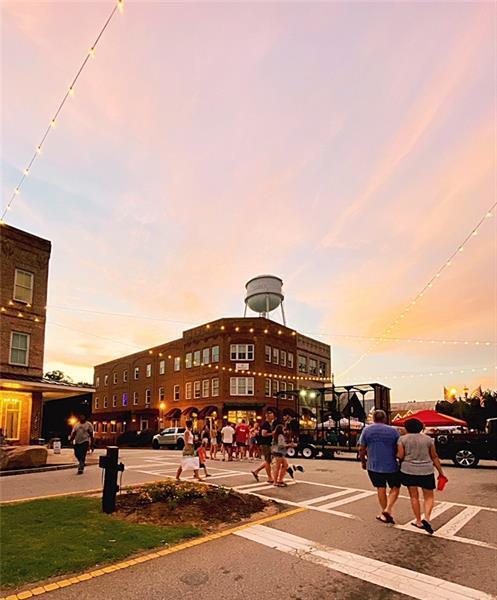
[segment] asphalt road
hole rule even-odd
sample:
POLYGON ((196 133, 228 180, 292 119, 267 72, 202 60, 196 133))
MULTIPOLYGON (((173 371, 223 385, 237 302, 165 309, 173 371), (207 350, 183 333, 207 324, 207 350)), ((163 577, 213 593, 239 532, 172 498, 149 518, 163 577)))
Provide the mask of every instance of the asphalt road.
MULTIPOLYGON (((443 493, 438 493, 433 522, 436 532, 432 537, 413 528, 409 502, 404 489, 395 508, 396 526, 387 526, 374 520, 378 509, 367 475, 356 461, 348 459, 300 461, 306 471, 286 488, 274 488, 263 481, 256 483, 250 472, 255 463, 209 461, 210 482, 234 487, 286 503, 292 508, 305 508, 303 512, 260 526, 253 526, 238 533, 63 589, 45 594, 51 600, 145 598, 152 600, 170 598, 218 600, 251 597, 298 600, 331 599, 385 599, 410 598, 455 600, 489 598, 497 591, 497 471, 495 464, 484 463, 476 469, 464 470, 447 466, 449 483, 443 493)), ((100 486, 100 469, 91 465, 82 477, 68 471, 6 477, 0 481, 3 500, 95 489, 100 486)), ((126 466, 122 484, 140 483, 174 475, 180 453, 172 451, 122 450, 121 457, 126 466)))

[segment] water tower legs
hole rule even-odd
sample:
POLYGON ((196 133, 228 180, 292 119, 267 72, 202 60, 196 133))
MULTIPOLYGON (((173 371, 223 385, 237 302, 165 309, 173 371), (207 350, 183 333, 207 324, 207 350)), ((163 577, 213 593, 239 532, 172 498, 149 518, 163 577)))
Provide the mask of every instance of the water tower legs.
POLYGON ((284 309, 283 302, 282 300, 280 307, 281 305, 281 309, 283 321, 283 325, 286 326, 286 321, 284 309))

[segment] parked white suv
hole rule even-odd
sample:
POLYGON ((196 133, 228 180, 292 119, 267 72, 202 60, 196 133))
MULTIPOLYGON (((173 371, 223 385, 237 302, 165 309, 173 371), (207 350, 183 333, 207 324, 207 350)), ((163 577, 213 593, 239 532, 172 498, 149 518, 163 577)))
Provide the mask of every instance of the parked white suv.
POLYGON ((163 447, 175 448, 181 450, 184 446, 184 439, 185 427, 179 427, 181 428, 175 427, 177 428, 168 428, 157 434, 153 438, 152 443, 152 447, 157 450, 163 447))

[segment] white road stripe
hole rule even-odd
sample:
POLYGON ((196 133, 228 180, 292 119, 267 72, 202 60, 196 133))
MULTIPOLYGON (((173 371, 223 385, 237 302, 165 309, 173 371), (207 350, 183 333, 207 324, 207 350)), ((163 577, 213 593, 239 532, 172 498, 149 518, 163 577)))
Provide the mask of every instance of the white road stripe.
POLYGON ((266 481, 261 481, 257 482, 253 482, 249 484, 240 485, 235 488, 236 491, 241 490, 248 490, 249 488, 253 488, 268 485, 266 486, 271 486, 274 484, 271 484, 266 481))
POLYGON ((477 507, 469 507, 464 509, 454 517, 447 522, 447 523, 437 530, 436 535, 439 537, 453 536, 481 510, 477 507))
POLYGON ((364 491, 351 496, 345 498, 321 505, 320 504, 320 508, 325 509, 330 509, 349 503, 357 501, 375 494, 375 492, 368 491, 364 491))
MULTIPOLYGON (((326 510, 321 508, 310 505, 307 508, 315 511, 333 515, 354 520, 359 520, 359 517, 350 514, 332 510, 326 510)), ((289 500, 272 497, 261 494, 255 493, 253 495, 265 500, 274 501, 291 506, 302 507, 302 502, 294 502, 289 500)), ((251 493, 250 491, 244 493, 251 493)))
POLYGON ((234 533, 238 536, 298 557, 384 588, 421 600, 492 600, 496 597, 481 591, 428 575, 356 554, 324 546, 303 538, 272 528, 260 525, 256 525, 234 533))
POLYGON ((245 475, 245 473, 237 472, 234 472, 230 473, 216 474, 210 477, 209 476, 209 480, 215 479, 219 479, 238 476, 243 475, 245 475))
MULTIPOLYGON (((440 502, 434 506, 431 516, 431 521, 437 517, 444 512, 448 510, 452 507, 451 503, 445 502, 440 502)), ((428 535, 428 534, 424 529, 420 529, 413 526, 411 524, 416 519, 411 518, 408 522, 402 525, 395 525, 395 527, 399 529, 412 531, 428 535)))
POLYGON ((309 500, 302 501, 301 504, 304 506, 308 506, 334 498, 342 496, 356 492, 356 490, 350 489, 345 489, 334 493, 316 497, 309 500))

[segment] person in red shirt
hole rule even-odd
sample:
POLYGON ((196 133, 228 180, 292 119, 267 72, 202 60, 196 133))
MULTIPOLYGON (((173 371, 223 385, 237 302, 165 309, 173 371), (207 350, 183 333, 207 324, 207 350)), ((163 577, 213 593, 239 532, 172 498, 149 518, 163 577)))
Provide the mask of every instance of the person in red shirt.
POLYGON ((245 419, 242 419, 241 423, 236 426, 235 435, 237 450, 239 449, 241 459, 246 458, 247 454, 247 447, 250 430, 250 427, 246 423, 245 419))

